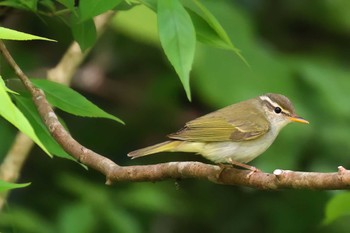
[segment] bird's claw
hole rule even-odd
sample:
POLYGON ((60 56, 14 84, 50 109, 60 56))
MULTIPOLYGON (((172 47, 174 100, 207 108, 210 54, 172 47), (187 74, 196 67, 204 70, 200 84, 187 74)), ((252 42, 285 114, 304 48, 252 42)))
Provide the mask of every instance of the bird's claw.
POLYGON ((242 163, 235 161, 230 158, 226 161, 232 165, 247 169, 247 170, 251 170, 250 171, 247 176, 248 180, 254 173, 258 172, 261 172, 261 170, 253 166, 252 166, 242 163))
POLYGON ((251 176, 252 175, 255 173, 260 173, 261 171, 262 170, 255 168, 257 167, 252 166, 251 165, 249 170, 252 170, 247 174, 247 178, 248 180, 251 176))

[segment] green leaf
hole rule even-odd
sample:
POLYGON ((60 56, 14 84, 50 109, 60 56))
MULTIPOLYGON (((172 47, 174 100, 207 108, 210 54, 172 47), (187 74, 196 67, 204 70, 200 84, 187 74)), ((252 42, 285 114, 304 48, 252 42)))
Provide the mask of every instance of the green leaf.
POLYGON ((195 12, 190 9, 186 9, 191 17, 193 23, 196 31, 196 34, 197 40, 205 44, 222 49, 233 50, 232 44, 227 42, 221 38, 219 34, 214 30, 204 18, 195 12))
POLYGON ((73 12, 75 8, 74 3, 76 1, 68 0, 56 0, 67 8, 71 10, 73 12))
POLYGON ((57 11, 56 7, 55 2, 54 2, 51 0, 41 0, 40 3, 41 6, 39 7, 43 7, 42 8, 52 12, 57 11))
POLYGON ((48 38, 37 36, 25 33, 10 29, 2 27, 0 27, 0 39, 7 40, 43 40, 55 42, 57 41, 48 38))
POLYGON ((31 79, 34 85, 41 89, 45 92, 47 99, 51 104, 60 109, 67 112, 78 116, 89 117, 99 117, 114 120, 120 123, 124 124, 122 120, 104 111, 95 105, 77 92, 70 88, 61 84, 53 82, 43 79, 31 79))
POLYGON ((15 8, 23 10, 29 10, 35 13, 37 10, 37 8, 38 0, 4 0, 0 2, 0 6, 6 6, 15 8))
POLYGON ((79 19, 79 23, 88 19, 92 19, 93 17, 112 9, 122 2, 122 0, 105 0, 101 1, 91 0, 82 0, 84 1, 80 1, 79 8, 78 7, 79 19))
POLYGON ((157 9, 157 0, 139 0, 142 4, 154 11, 158 10, 157 9))
POLYGON ((193 1, 200 11, 203 16, 203 18, 209 25, 217 34, 227 46, 229 46, 231 50, 237 54, 245 63, 249 66, 247 62, 240 52, 233 44, 226 32, 214 15, 199 1, 197 0, 193 0, 193 1))
POLYGON ((36 134, 45 147, 49 150, 49 152, 56 156, 76 161, 73 157, 66 153, 58 143, 52 137, 50 133, 46 127, 43 123, 37 111, 35 106, 30 97, 25 97, 17 95, 16 95, 14 96, 13 96, 16 102, 18 107, 25 115, 33 127, 35 131, 36 134))
POLYGON ((190 16, 178 0, 169 0, 165 1, 158 1, 158 5, 157 9, 158 13, 158 25, 160 40, 165 53, 178 74, 186 92, 188 99, 191 100, 189 77, 190 71, 192 67, 194 56, 196 41, 195 31, 190 16))
POLYGON ((94 22, 92 19, 85 20, 84 22, 78 22, 78 18, 74 15, 72 15, 72 21, 71 28, 74 39, 76 40, 80 47, 82 51, 84 51, 89 48, 93 46, 97 38, 96 29, 94 22))
POLYGON ((38 11, 37 10, 37 6, 38 0, 20 0, 20 2, 30 10, 34 12, 38 11))
POLYGON ((325 224, 329 224, 340 217, 345 216, 350 216, 350 194, 349 192, 345 192, 334 196, 328 203, 325 210, 325 218, 323 222, 325 224))
POLYGON ((25 6, 21 3, 16 1, 10 0, 4 0, 6 1, 1 1, 0 4, 0 6, 5 6, 19 9, 23 10, 27 10, 26 6, 25 6))
POLYGON ((22 188, 30 185, 32 183, 25 183, 21 184, 11 183, 1 180, 0 181, 0 192, 5 192, 5 191, 18 188, 22 188))
POLYGON ((29 122, 23 114, 13 103, 10 98, 10 97, 7 92, 5 86, 3 79, 0 77, 0 115, 12 124, 29 137, 38 145, 49 155, 50 155, 48 151, 38 138, 29 122))
MULTIPOLYGON (((198 13, 191 9, 193 4, 189 4, 190 2, 185 3, 190 5, 186 9, 190 16, 196 32, 196 38, 198 41, 211 46, 236 52, 240 51, 234 47, 231 41, 228 36, 224 37, 220 36, 217 29, 213 27, 208 23, 209 19, 204 17, 198 13)), ((146 6, 150 9, 156 12, 157 0, 140 0, 141 3, 146 6)), ((212 17, 217 21, 220 27, 220 25, 213 15, 212 17)), ((227 33, 222 29, 225 35, 227 33)))

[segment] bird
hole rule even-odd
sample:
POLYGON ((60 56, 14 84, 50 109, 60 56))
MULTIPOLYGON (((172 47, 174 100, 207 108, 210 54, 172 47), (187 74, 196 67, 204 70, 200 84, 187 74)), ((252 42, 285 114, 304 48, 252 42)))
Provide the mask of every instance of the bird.
POLYGON ((164 152, 190 152, 199 154, 205 158, 217 164, 223 164, 227 163, 252 170, 256 170, 256 168, 247 164, 267 150, 275 140, 281 129, 291 122, 295 122, 309 124, 309 122, 296 114, 293 104, 287 97, 281 94, 267 93, 223 108, 190 121, 186 123, 184 127, 178 131, 168 135, 169 140, 157 144, 133 151, 127 154, 132 159, 157 153, 164 152))

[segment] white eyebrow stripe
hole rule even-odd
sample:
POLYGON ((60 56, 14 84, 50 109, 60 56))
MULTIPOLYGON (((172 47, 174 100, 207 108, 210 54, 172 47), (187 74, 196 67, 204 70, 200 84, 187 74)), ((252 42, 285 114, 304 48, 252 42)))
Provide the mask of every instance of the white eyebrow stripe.
POLYGON ((268 102, 273 106, 279 106, 280 108, 280 105, 273 101, 267 96, 263 95, 264 96, 259 96, 259 98, 263 101, 267 101, 268 102))

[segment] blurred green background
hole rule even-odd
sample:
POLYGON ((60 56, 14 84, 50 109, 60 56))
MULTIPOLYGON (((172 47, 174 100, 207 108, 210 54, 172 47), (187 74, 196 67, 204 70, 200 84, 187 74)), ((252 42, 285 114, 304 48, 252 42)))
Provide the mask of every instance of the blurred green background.
MULTIPOLYGON (((350 2, 346 0, 297 1, 293 0, 278 1, 268 0, 258 1, 240 0, 236 1, 206 1, 206 5, 220 21, 235 45, 239 49, 252 68, 247 67, 237 56, 230 52, 198 44, 194 66, 191 76, 192 102, 188 102, 180 82, 161 49, 156 34, 156 14, 141 6, 118 13, 110 27, 99 40, 75 76, 72 87, 105 110, 119 117, 127 123, 125 127, 109 120, 80 118, 56 111, 65 121, 74 137, 84 145, 110 158, 120 165, 145 164, 173 161, 197 160, 207 162, 197 155, 181 153, 165 153, 130 161, 126 155, 129 151, 164 140, 166 135, 177 130, 189 120, 224 106, 268 92, 283 93, 292 100, 299 114, 310 121, 310 125, 291 124, 282 131, 273 145, 251 164, 267 172, 272 172, 276 168, 307 171, 334 172, 339 164, 349 169, 350 133, 350 2)), ((11 192, 8 205, 0 216, 0 232, 120 232, 131 233, 148 232, 157 233, 192 232, 349 232, 350 224, 349 217, 342 217, 327 225, 323 224, 327 202, 340 191, 305 191, 297 190, 263 191, 243 187, 223 186, 199 180, 168 181, 153 183, 122 183, 111 186, 104 186, 104 176, 94 171, 87 171, 70 161, 57 158, 51 159, 36 147, 32 152, 22 172, 20 182, 33 182, 29 187, 11 192)), ((55 39, 59 43, 33 42, 12 42, 8 44, 15 58, 25 71, 33 77, 45 77, 45 69, 52 67, 58 62, 72 40, 69 30, 60 20, 47 18, 43 20, 32 13, 14 10, 3 22, 4 26, 55 39)), ((0 120, 0 158, 5 155, 15 134, 15 130, 6 121, 0 120)), ((14 77, 1 57, 1 73, 4 78, 14 77)))

